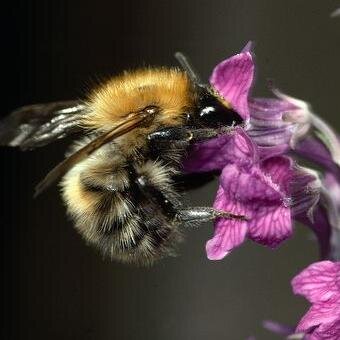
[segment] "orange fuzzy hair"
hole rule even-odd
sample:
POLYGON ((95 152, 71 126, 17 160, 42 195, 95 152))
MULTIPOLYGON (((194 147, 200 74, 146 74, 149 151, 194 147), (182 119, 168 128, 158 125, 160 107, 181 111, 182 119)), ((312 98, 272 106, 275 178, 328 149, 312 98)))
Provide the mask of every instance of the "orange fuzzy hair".
POLYGON ((114 77, 102 85, 91 93, 88 100, 89 113, 84 120, 84 125, 89 128, 104 128, 113 126, 123 119, 127 117, 129 113, 139 111, 148 106, 156 106, 160 108, 160 117, 157 118, 165 125, 176 125, 181 123, 184 117, 183 114, 193 107, 196 99, 193 93, 191 84, 185 72, 179 70, 174 68, 146 68, 124 73, 120 76, 114 77))

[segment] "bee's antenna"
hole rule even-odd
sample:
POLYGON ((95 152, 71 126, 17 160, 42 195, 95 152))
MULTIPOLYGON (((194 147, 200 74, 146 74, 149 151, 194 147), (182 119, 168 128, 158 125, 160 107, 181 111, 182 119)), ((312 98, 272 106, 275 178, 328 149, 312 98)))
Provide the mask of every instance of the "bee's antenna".
POLYGON ((174 55, 175 57, 182 67, 186 72, 194 84, 201 85, 203 84, 198 74, 192 66, 190 62, 186 56, 181 52, 176 52, 174 55))

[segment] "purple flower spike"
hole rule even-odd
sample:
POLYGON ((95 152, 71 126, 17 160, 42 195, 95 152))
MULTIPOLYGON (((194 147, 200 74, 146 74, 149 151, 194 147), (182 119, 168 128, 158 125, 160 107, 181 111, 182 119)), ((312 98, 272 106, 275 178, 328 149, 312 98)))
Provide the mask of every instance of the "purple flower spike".
POLYGON ((242 118, 246 120, 249 118, 248 96, 251 88, 254 76, 254 63, 251 48, 251 43, 248 43, 242 51, 242 52, 219 63, 214 69, 210 78, 210 82, 213 87, 226 101, 230 103, 233 108, 239 113, 242 118))
POLYGON ((319 339, 335 340, 339 339, 340 329, 340 262, 323 261, 312 264, 295 277, 292 281, 293 293, 305 296, 313 305, 300 321, 296 329, 297 332, 304 332, 306 335, 306 339, 314 340, 319 339))
POLYGON ((320 244, 322 258, 338 258, 336 253, 340 255, 340 235, 339 208, 332 208, 336 199, 319 179, 319 174, 312 170, 300 167, 287 157, 288 152, 300 155, 319 164, 334 175, 340 184, 340 143, 335 133, 328 125, 312 112, 309 104, 303 101, 284 94, 277 89, 271 88, 277 98, 248 98, 254 76, 254 62, 250 43, 240 53, 218 64, 214 69, 210 79, 211 86, 242 116, 246 124, 236 127, 221 127, 219 137, 192 145, 183 161, 183 168, 186 173, 217 171, 221 173, 219 186, 214 205, 216 209, 222 210, 245 216, 248 220, 219 219, 215 221, 214 237, 206 243, 206 248, 209 259, 220 260, 247 238, 259 243, 274 248, 291 235, 293 218, 309 226, 315 232, 320 244))

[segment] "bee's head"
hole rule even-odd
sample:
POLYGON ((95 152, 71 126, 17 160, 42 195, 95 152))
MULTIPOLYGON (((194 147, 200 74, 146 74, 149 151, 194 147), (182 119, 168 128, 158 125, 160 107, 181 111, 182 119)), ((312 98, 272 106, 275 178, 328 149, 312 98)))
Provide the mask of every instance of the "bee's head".
POLYGON ((218 93, 214 92, 212 88, 204 85, 197 84, 195 85, 198 95, 197 106, 195 111, 191 114, 189 118, 194 125, 199 125, 207 127, 217 128, 221 126, 228 126, 239 125, 243 123, 242 117, 234 110, 230 104, 221 97, 218 93))
POLYGON ((188 115, 188 125, 198 125, 206 127, 213 127, 238 125, 243 123, 243 119, 232 107, 229 103, 225 100, 215 91, 211 87, 204 84, 190 63, 187 57, 180 52, 176 52, 175 56, 187 74, 191 81, 193 89, 197 96, 196 105, 196 109, 188 115))

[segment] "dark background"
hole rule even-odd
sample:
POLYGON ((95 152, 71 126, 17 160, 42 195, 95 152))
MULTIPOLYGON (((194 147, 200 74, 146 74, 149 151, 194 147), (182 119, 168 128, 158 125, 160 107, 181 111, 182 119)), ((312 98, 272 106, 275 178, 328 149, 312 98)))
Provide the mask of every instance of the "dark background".
MULTIPOLYGON (((306 310, 307 304, 302 298, 293 296, 289 283, 292 276, 317 258, 317 248, 304 226, 296 226, 294 236, 275 252, 249 242, 221 262, 211 262, 206 259, 204 247, 206 240, 212 236, 212 227, 210 223, 197 230, 189 230, 178 257, 165 260, 150 269, 138 268, 105 261, 92 249, 86 246, 67 220, 56 187, 34 201, 32 195, 34 186, 50 167, 62 158, 66 144, 62 142, 31 153, 1 149, 1 220, 4 284, 4 339, 193 339, 244 339, 253 334, 259 339, 275 339, 261 325, 262 320, 270 318, 293 325, 306 310)), ((330 13, 339 5, 339 1, 269 1, 197 1, 30 1, 13 1, 1 9, 2 63, 2 115, 24 104, 81 97, 94 80, 132 67, 144 65, 176 65, 172 52, 179 50, 186 52, 206 79, 216 62, 239 51, 249 39, 256 41, 257 75, 256 95, 268 95, 265 84, 267 78, 274 79, 276 85, 288 93, 312 102, 314 109, 335 126, 339 127, 340 49, 340 18, 330 19, 330 13)), ((189 195, 196 205, 211 204, 217 184, 213 183, 189 195)))

